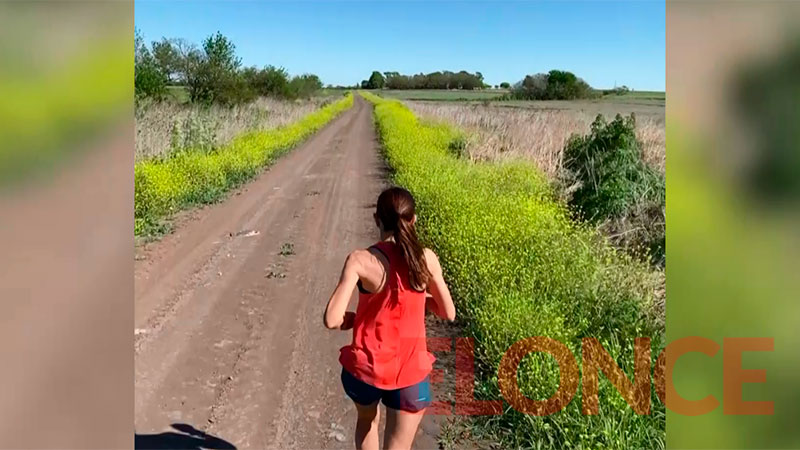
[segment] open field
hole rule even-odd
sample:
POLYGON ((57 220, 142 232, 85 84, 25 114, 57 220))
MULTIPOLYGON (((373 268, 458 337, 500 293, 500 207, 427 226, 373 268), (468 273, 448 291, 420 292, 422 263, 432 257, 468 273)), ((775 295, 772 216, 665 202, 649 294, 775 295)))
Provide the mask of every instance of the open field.
POLYGON ((506 107, 509 102, 493 102, 489 105, 477 103, 406 102, 420 117, 438 120, 445 120, 473 133, 466 147, 472 160, 494 160, 520 157, 532 161, 551 179, 555 179, 562 168, 564 147, 569 137, 575 134, 582 135, 587 133, 597 114, 602 114, 611 118, 618 113, 626 115, 634 112, 637 118, 637 137, 641 140, 646 161, 663 173, 665 169, 666 150, 664 113, 663 108, 634 106, 630 104, 597 102, 587 103, 583 101, 540 101, 518 102, 516 107, 506 107))
POLYGON ((666 101, 666 95, 665 91, 631 91, 624 94, 618 95, 609 95, 603 98, 611 99, 615 98, 628 99, 644 99, 666 101))
POLYGON ((599 114, 611 117, 619 113, 625 115, 633 113, 638 117, 649 118, 664 124, 665 120, 665 102, 661 100, 645 99, 627 99, 621 96, 609 96, 601 99, 587 100, 542 100, 538 101, 522 100, 494 101, 490 103, 495 106, 514 108, 521 108, 544 111, 573 111, 582 113, 593 117, 599 114))
MULTIPOLYGON (((509 92, 505 89, 463 90, 444 90, 432 89, 404 90, 385 89, 379 90, 367 91, 385 98, 391 98, 403 100, 430 101, 477 101, 494 100, 509 92)), ((643 110, 648 107, 664 107, 666 99, 665 92, 653 91, 633 91, 620 95, 607 95, 599 99, 563 101, 540 101, 506 100, 497 103, 502 105, 535 107, 539 103, 541 108, 566 108, 559 103, 591 104, 618 103, 640 106, 643 110)))

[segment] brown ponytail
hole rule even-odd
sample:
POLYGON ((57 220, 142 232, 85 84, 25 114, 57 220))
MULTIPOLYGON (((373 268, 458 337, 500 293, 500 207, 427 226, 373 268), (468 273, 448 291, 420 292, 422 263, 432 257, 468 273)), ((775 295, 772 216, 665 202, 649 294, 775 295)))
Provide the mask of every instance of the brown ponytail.
POLYGON ((422 291, 426 288, 431 275, 427 267, 423 248, 418 239, 413 221, 415 216, 415 202, 413 197, 406 189, 394 187, 383 191, 378 198, 376 216, 381 221, 384 231, 394 231, 394 238, 401 251, 409 269, 409 281, 412 288, 418 291, 422 291))

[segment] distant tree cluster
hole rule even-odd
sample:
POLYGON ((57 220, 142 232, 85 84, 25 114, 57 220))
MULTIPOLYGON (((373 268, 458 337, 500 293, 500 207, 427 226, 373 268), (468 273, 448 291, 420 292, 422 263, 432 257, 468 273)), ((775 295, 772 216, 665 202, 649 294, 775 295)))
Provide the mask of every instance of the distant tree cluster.
POLYGON ((592 98, 597 96, 597 92, 589 86, 586 82, 570 72, 558 70, 552 70, 547 73, 541 73, 533 75, 528 75, 521 81, 515 84, 511 91, 506 96, 506 98, 524 100, 568 100, 575 99, 592 98))
POLYGON ((135 94, 137 98, 148 97, 159 100, 165 97, 168 85, 184 86, 188 92, 190 101, 200 103, 236 104, 250 101, 259 96, 270 96, 290 99, 310 96, 322 88, 322 82, 316 75, 308 74, 291 77, 285 69, 269 65, 263 68, 251 67, 242 68, 240 57, 236 56, 234 43, 219 32, 206 38, 199 47, 182 39, 171 39, 163 38, 147 48, 138 29, 135 34, 135 94))
POLYGON ((368 80, 362 80, 360 87, 363 89, 381 89, 385 87, 386 81, 385 76, 378 71, 373 71, 371 75, 368 80))
POLYGON ((421 73, 414 75, 403 75, 397 72, 382 72, 374 71, 368 80, 361 81, 361 88, 368 89, 459 89, 467 90, 481 89, 489 86, 484 83, 483 76, 480 72, 470 73, 466 71, 454 72, 445 71, 426 74, 421 73))

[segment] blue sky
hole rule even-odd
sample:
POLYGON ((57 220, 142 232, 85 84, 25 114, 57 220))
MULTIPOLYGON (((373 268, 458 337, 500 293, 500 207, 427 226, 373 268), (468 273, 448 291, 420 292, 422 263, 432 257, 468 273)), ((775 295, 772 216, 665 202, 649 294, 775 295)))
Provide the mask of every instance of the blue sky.
POLYGON ((209 34, 220 31, 234 42, 244 65, 263 66, 269 64, 285 67, 291 74, 315 73, 327 84, 351 85, 367 78, 372 71, 396 71, 406 74, 444 70, 481 71, 487 83, 514 82, 529 74, 556 69, 571 71, 599 89, 623 84, 638 90, 665 90, 665 5, 663 1, 591 2, 563 1, 489 2, 464 1, 348 2, 329 1, 201 2, 136 0, 135 5, 135 23, 147 42, 165 37, 181 37, 198 44, 209 34))

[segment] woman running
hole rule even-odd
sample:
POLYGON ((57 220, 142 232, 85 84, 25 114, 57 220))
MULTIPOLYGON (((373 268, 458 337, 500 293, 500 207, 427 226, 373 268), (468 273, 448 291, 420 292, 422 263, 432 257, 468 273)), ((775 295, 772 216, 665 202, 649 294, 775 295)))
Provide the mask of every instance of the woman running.
POLYGON ((451 321, 455 319, 455 309, 437 257, 431 250, 420 246, 415 229, 415 201, 407 190, 395 186, 380 194, 374 219, 380 231, 380 241, 367 249, 353 251, 346 259, 340 279, 326 307, 324 321, 326 328, 345 330, 353 328, 353 342, 341 349, 339 360, 343 367, 341 378, 345 392, 354 402, 358 413, 355 434, 356 449, 378 449, 379 400, 385 403, 387 414, 383 449, 410 449, 425 409, 431 402, 429 375, 435 358, 427 351, 424 318, 426 308, 438 316, 451 321), (360 290, 356 313, 346 311, 354 288, 360 290))

